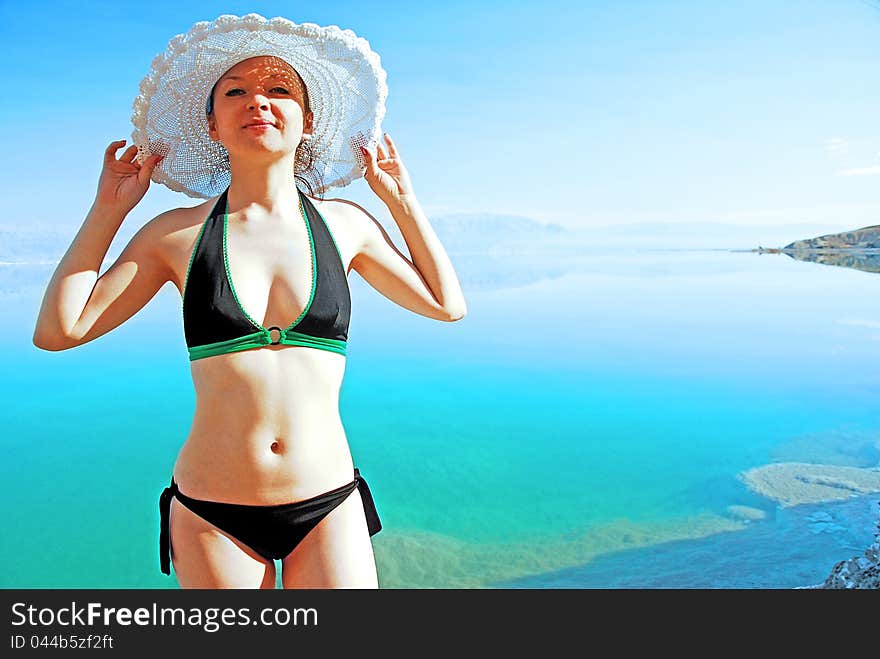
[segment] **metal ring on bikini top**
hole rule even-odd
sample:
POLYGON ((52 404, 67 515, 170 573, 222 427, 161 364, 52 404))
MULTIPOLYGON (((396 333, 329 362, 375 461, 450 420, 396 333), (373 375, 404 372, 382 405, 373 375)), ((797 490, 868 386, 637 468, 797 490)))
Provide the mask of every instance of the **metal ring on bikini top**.
POLYGON ((273 326, 266 329, 269 331, 270 339, 270 345, 279 345, 283 336, 283 329, 277 326, 273 326), (275 340, 271 340, 271 334, 273 330, 278 330, 278 337, 277 341, 275 340))

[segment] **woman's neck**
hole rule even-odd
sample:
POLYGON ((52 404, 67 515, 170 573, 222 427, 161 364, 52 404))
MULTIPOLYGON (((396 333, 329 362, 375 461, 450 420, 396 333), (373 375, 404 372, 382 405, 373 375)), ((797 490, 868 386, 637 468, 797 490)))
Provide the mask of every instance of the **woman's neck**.
POLYGON ((229 213, 240 213, 244 216, 251 215, 271 215, 282 216, 294 209, 298 209, 298 194, 292 158, 285 158, 275 162, 267 163, 248 162, 237 166, 235 162, 231 162, 231 180, 227 197, 229 213))

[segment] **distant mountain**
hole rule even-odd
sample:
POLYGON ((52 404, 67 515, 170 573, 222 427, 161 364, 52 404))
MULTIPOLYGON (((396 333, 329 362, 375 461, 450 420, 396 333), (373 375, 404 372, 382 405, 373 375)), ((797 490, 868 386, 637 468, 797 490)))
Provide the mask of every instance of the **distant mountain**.
POLYGON ((477 252, 484 253, 493 247, 529 244, 539 246, 560 241, 564 242, 574 237, 576 233, 557 224, 545 223, 523 216, 483 213, 466 214, 466 213, 432 216, 430 222, 447 251, 451 253, 466 253, 477 252))
POLYGON ((7 225, 0 225, 0 263, 33 263, 56 262, 63 256, 79 227, 61 227, 44 224, 23 224, 19 226, 7 225))
POLYGON ((783 250, 843 249, 880 249, 880 225, 874 225, 856 230, 830 234, 808 239, 799 240, 786 245, 783 250))
POLYGON ((479 227, 483 231, 499 235, 514 236, 532 235, 536 232, 547 235, 559 235, 570 231, 559 225, 551 223, 543 223, 524 216, 484 213, 475 214, 467 213, 443 215, 431 219, 432 224, 442 225, 443 229, 453 233, 467 233, 475 227, 479 227))

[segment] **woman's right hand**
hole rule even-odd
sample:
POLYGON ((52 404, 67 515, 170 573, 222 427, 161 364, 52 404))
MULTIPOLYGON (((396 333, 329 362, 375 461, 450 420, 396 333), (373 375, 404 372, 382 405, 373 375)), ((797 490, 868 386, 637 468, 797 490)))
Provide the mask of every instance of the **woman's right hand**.
POLYGON ((124 215, 131 211, 140 201, 148 189, 154 168, 163 157, 159 155, 151 155, 142 166, 135 161, 137 150, 136 145, 130 145, 118 160, 115 152, 127 142, 123 139, 111 143, 105 151, 103 168, 99 178, 98 189, 95 203, 99 206, 116 210, 124 215))

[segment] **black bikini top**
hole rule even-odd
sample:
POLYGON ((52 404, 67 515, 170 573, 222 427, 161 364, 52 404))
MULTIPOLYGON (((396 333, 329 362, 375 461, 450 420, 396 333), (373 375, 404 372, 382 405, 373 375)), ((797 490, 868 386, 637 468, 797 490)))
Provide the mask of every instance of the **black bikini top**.
POLYGON ((324 219, 306 196, 298 190, 302 215, 309 233, 312 268, 312 286, 309 300, 300 316, 285 328, 262 326, 245 311, 237 296, 229 273, 227 242, 228 212, 228 187, 221 195, 204 223, 191 255, 182 296, 184 332, 190 360, 271 345, 303 346, 345 354, 351 309, 350 291, 341 255, 324 219))

